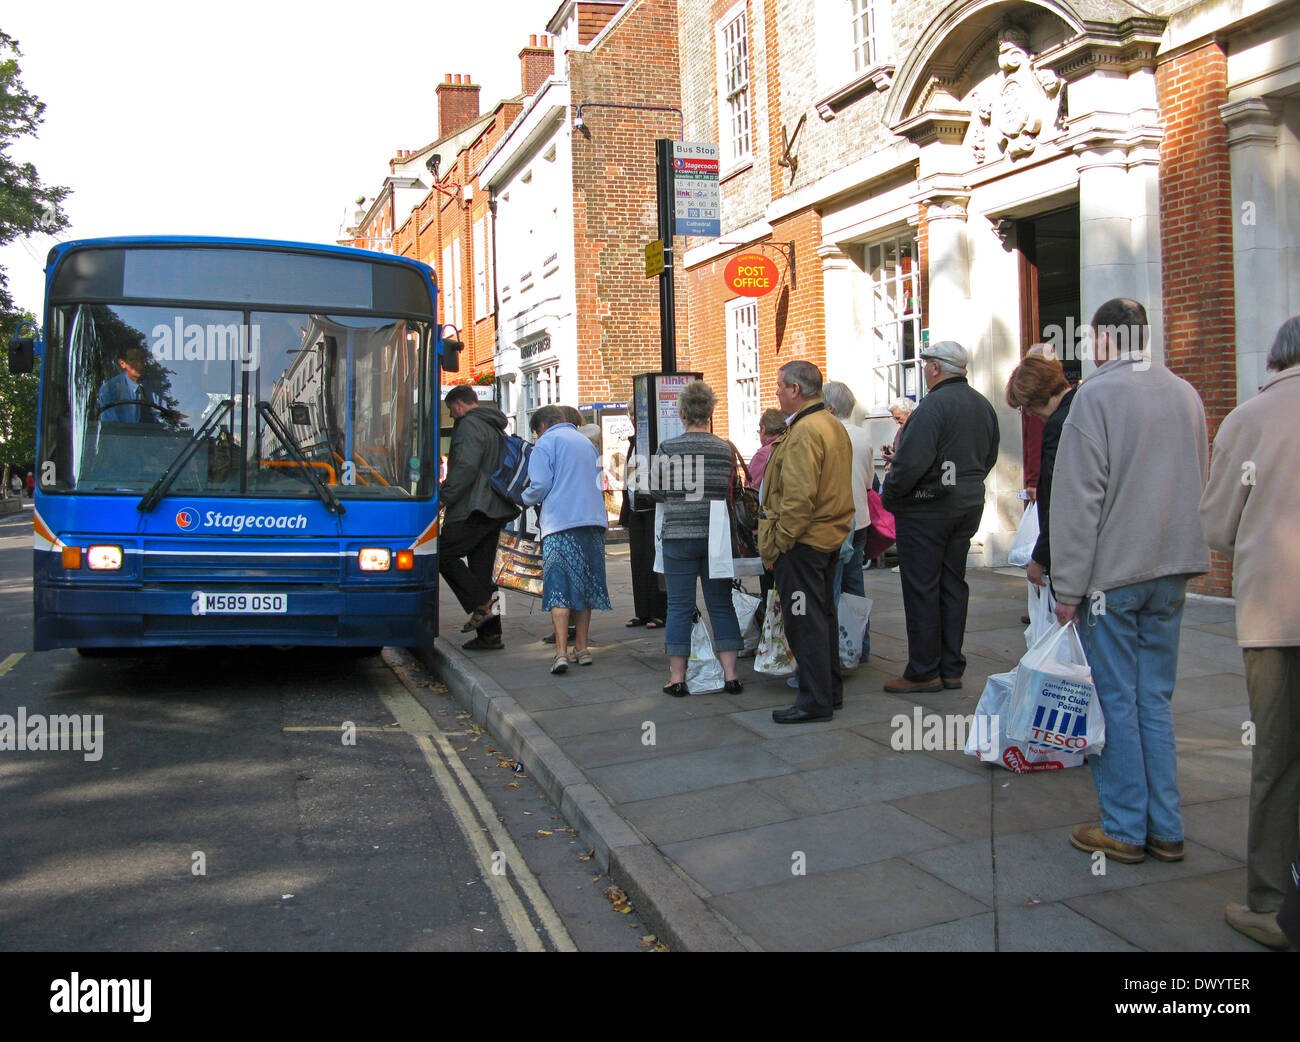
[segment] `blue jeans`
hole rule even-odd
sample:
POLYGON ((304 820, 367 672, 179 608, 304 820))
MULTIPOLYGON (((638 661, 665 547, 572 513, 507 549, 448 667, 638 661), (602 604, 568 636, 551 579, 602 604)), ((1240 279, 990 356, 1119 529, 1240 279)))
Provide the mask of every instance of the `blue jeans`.
MULTIPOLYGON (((838 564, 834 583, 836 608, 841 593, 848 593, 865 597, 865 586, 863 572, 865 547, 870 526, 865 526, 853 533, 853 554, 847 563, 842 562, 838 564)), ((869 618, 863 633, 862 648, 859 659, 860 664, 868 662, 870 654, 869 618)))
POLYGON ((708 566, 707 538, 667 539, 662 540, 664 573, 668 604, 665 626, 666 653, 671 656, 689 656, 691 649, 691 632, 696 601, 696 578, 702 583, 705 601, 710 618, 715 651, 741 651, 744 645, 735 613, 730 579, 709 579, 708 566))
POLYGON ((1187 576, 1178 574, 1105 591, 1104 610, 1094 613, 1087 599, 1079 605, 1078 627, 1105 719, 1107 741, 1102 752, 1089 758, 1100 804, 1102 831, 1113 840, 1141 846, 1149 839, 1167 842, 1183 841, 1184 835, 1176 776, 1176 754, 1171 702, 1175 681, 1187 576))

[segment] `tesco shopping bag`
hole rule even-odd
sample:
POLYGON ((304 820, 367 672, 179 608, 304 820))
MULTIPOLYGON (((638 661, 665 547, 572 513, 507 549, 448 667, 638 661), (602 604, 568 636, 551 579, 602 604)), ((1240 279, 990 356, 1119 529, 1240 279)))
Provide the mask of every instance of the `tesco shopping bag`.
POLYGON ((778 593, 774 587, 768 594, 761 637, 755 659, 754 668, 756 673, 777 677, 789 676, 795 672, 796 664, 785 635, 783 620, 778 593))
POLYGON ((966 742, 965 753, 984 762, 995 763, 1016 773, 1062 769, 1081 765, 1085 758, 1083 754, 1056 749, 1048 745, 1015 740, 1008 737, 1002 725, 1006 711, 1006 704, 1014 689, 1017 669, 1006 673, 989 676, 979 700, 966 742))
POLYGON ((1039 534, 1039 522, 1036 502, 1032 502, 1026 509, 1018 527, 1008 557, 1009 564, 1016 567, 1024 567, 1028 565, 1039 534))
POLYGON ((1105 723, 1087 662, 1075 624, 1056 625, 1029 649, 1017 669, 1013 692, 1008 702, 1003 726, 1010 738, 1083 754, 1100 752, 1105 743, 1105 723))
POLYGON ((725 681, 724 671, 714 651, 708 630, 703 620, 697 613, 691 632, 691 649, 686 668, 686 682, 688 691, 692 694, 712 693, 723 689, 725 681))

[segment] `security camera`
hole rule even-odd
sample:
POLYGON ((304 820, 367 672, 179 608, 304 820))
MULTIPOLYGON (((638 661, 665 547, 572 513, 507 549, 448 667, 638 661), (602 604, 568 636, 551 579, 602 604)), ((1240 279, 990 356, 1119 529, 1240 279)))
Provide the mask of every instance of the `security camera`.
POLYGON ((584 123, 582 118, 580 115, 575 117, 573 126, 575 130, 582 131, 584 128, 584 123))

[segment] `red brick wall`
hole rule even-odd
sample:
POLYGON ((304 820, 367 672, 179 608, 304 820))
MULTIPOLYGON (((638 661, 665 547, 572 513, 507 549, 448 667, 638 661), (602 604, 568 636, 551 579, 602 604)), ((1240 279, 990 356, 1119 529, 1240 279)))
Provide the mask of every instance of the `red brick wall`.
MULTIPOLYGON (((583 402, 631 399, 631 375, 660 369, 660 331, 658 279, 645 277, 644 246, 658 238, 655 181, 655 139, 680 137, 680 123, 675 113, 617 108, 596 108, 583 111, 589 133, 575 132, 572 137, 576 296, 578 323, 578 399, 583 402)), ((592 53, 569 52, 572 105, 588 102, 680 107, 677 67, 677 25, 675 0, 635 0, 615 30, 592 53)), ((678 355, 682 360, 685 304, 678 275, 678 355)))
MULTIPOLYGON (((492 298, 485 303, 485 318, 475 321, 476 310, 473 249, 482 249, 481 243, 473 243, 473 221, 487 219, 490 236, 491 218, 486 190, 480 190, 477 179, 470 177, 522 110, 520 102, 502 102, 496 109, 492 119, 466 148, 462 149, 451 163, 443 167, 441 184, 455 192, 456 186, 462 187, 453 197, 435 190, 429 192, 394 236, 394 251, 399 255, 415 257, 434 268, 443 294, 449 274, 443 271, 443 248, 458 234, 461 254, 460 288, 462 321, 461 335, 465 350, 461 357, 461 371, 452 381, 471 378, 494 368, 495 338, 495 318, 492 298), (465 187, 470 189, 470 203, 465 206, 465 187)), ((489 298, 495 287, 490 255, 487 277, 489 298)), ((445 317, 446 297, 439 293, 439 313, 445 317)))
MULTIPOLYGON (((1205 403, 1211 443, 1223 418, 1236 404, 1235 316, 1231 187, 1226 129, 1218 110, 1227 100, 1227 62, 1220 44, 1214 42, 1160 64, 1156 72, 1157 93, 1166 131, 1160 149, 1160 210, 1166 364, 1194 385, 1205 403)), ((1231 595, 1231 565, 1215 553, 1211 573, 1192 585, 1198 592, 1231 595)))
POLYGON ((820 216, 810 208, 774 222, 771 236, 761 241, 779 245, 794 241, 797 287, 791 290, 788 263, 780 250, 746 245, 693 268, 686 277, 686 291, 689 296, 689 351, 679 351, 683 369, 699 370, 719 398, 714 415, 714 430, 719 436, 732 437, 739 433, 729 430, 729 398, 725 307, 734 295, 724 282, 725 266, 738 253, 756 252, 771 258, 783 275, 778 288, 758 299, 758 324, 761 409, 776 407, 775 380, 777 369, 788 361, 800 359, 814 362, 827 376, 822 272, 817 250, 821 240, 820 216))
POLYGON ((592 41, 619 12, 623 4, 611 2, 609 3, 579 3, 578 8, 578 36, 579 44, 584 46, 592 41))

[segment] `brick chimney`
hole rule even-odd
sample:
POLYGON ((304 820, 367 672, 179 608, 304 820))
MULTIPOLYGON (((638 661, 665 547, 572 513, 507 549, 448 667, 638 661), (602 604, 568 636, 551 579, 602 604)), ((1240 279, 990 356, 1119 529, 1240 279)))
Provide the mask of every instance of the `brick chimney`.
POLYGON ((525 96, 534 95, 547 78, 554 74, 555 66, 553 40, 545 35, 530 35, 530 43, 519 52, 522 91, 525 96))
POLYGON ((439 137, 442 138, 457 132, 475 120, 479 114, 479 98, 480 86, 471 83, 469 74, 450 74, 436 87, 439 119, 439 137))

